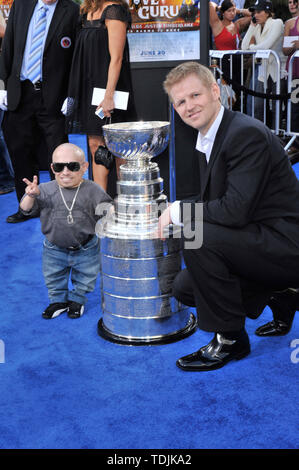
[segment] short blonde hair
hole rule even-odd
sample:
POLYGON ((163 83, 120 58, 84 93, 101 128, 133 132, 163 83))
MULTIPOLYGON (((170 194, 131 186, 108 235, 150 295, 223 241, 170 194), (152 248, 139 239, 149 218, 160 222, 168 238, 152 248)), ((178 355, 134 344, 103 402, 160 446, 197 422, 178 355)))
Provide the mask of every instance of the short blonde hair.
POLYGON ((179 65, 173 69, 168 73, 164 82, 163 83, 163 88, 168 95, 171 101, 171 89, 174 85, 178 83, 187 77, 193 74, 197 76, 205 87, 210 88, 216 81, 215 77, 208 67, 196 62, 191 61, 185 62, 179 65))

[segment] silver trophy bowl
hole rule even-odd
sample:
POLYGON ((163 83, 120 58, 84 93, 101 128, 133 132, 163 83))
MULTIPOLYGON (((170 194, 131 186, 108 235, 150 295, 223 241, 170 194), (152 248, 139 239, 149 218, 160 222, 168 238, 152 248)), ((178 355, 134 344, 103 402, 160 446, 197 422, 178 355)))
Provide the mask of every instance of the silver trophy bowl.
POLYGON ((107 148, 110 150, 113 155, 139 164, 148 163, 151 158, 157 156, 167 148, 169 140, 169 130, 170 126, 169 122, 155 121, 149 122, 140 121, 136 122, 132 122, 115 124, 111 124, 103 126, 103 132, 107 148))
POLYGON ((165 240, 158 239, 156 234, 159 216, 168 205, 167 197, 163 193, 163 180, 160 176, 158 165, 150 160, 166 149, 169 141, 170 123, 157 121, 146 122, 142 121, 104 125, 103 131, 107 148, 116 156, 123 158, 127 162, 120 166, 120 177, 117 183, 117 196, 114 201, 114 209, 99 221, 96 228, 96 233, 101 239, 101 285, 102 317, 98 323, 98 334, 107 340, 123 344, 138 345, 169 343, 183 338, 194 332, 196 328, 195 318, 188 308, 177 301, 172 295, 172 286, 175 276, 181 269, 182 264, 180 227, 171 226, 165 235, 165 240))

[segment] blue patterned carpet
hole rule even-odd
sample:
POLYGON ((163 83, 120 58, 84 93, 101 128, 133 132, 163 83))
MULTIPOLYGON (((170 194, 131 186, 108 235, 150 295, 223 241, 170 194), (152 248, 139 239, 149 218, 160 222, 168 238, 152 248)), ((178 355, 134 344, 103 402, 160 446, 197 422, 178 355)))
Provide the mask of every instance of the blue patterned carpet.
MULTIPOLYGON (((299 442, 298 428, 299 370, 299 315, 295 319, 292 331, 286 337, 262 339, 253 334, 257 327, 273 317, 267 307, 258 321, 248 320, 246 325, 251 341, 252 353, 244 360, 228 364, 224 369, 203 374, 185 373, 175 366, 176 359, 197 349, 209 341, 212 334, 198 331, 184 340, 166 345, 129 347, 108 342, 97 335, 97 323, 101 315, 99 281, 94 292, 90 294, 85 314, 79 320, 71 320, 65 314, 52 321, 45 321, 40 314, 49 303, 41 271, 42 237, 38 218, 19 224, 7 224, 4 219, 16 210, 16 198, 14 193, 0 196, 1 220, 1 254, 0 345, 2 349, 0 408, 0 449, 297 449, 299 442)), ((299 176, 298 163, 294 168, 299 176)))

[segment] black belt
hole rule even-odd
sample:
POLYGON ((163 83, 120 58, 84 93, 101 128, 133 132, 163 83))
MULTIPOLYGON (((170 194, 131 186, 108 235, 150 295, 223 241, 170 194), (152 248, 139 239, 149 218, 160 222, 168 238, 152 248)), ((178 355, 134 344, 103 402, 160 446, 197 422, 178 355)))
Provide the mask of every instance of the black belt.
POLYGON ((37 82, 33 83, 29 80, 27 79, 22 82, 25 86, 31 85, 29 86, 31 87, 36 91, 40 91, 42 87, 42 81, 38 80, 37 82))
POLYGON ((74 246, 67 247, 68 250, 72 251, 76 251, 85 246, 94 236, 95 235, 89 235, 86 240, 84 240, 81 244, 74 246))
POLYGON ((33 87, 35 90, 36 91, 40 91, 42 86, 42 82, 40 80, 38 81, 34 83, 33 82, 33 87))

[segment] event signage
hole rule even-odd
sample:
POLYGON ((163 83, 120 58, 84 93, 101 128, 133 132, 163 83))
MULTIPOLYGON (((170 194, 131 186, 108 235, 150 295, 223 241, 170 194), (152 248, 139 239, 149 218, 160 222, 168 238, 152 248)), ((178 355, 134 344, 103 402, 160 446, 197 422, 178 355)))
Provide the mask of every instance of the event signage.
POLYGON ((199 59, 200 49, 199 35, 200 17, 199 0, 128 0, 129 5, 132 17, 132 25, 128 35, 130 50, 130 58, 131 62, 174 61, 182 60, 199 59))
MULTIPOLYGON (((143 62, 182 61, 183 60, 198 60, 200 56, 200 36, 199 32, 200 22, 200 0, 126 0, 129 6, 132 18, 132 25, 128 32, 128 38, 130 49, 130 61, 134 63, 143 62)), ((0 0, 0 6, 5 20, 7 20, 13 0, 0 0)), ((79 4, 83 0, 76 0, 79 4)))

